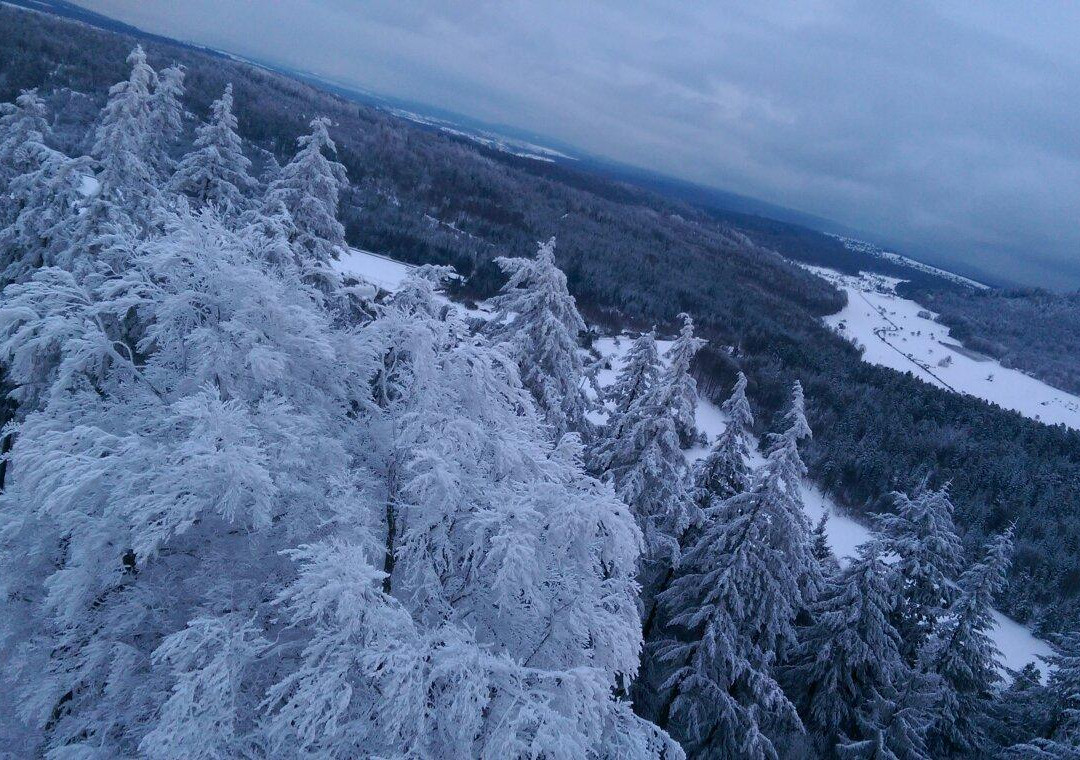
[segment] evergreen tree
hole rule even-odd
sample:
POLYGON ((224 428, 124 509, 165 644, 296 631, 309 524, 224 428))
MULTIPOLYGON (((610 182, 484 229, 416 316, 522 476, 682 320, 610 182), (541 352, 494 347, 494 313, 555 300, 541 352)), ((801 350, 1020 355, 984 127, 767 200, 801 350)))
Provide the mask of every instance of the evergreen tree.
POLYGON ((970 752, 984 745, 986 740, 980 723, 1000 679, 1000 655, 990 635, 994 625, 992 605, 994 597, 1003 587, 1012 549, 1012 529, 990 542, 984 559, 964 572, 959 582, 958 596, 921 653, 922 669, 934 679, 933 720, 928 742, 936 757, 948 757, 970 752))
POLYGON ((157 83, 150 100, 149 141, 149 159, 160 180, 166 180, 174 172, 175 164, 170 155, 170 149, 183 132, 183 121, 184 113, 183 102, 185 70, 181 65, 173 65, 158 72, 157 83))
POLYGON ((615 415, 623 415, 640 398, 649 392, 655 384, 659 375, 660 365, 654 331, 640 334, 628 349, 625 360, 614 381, 606 390, 604 396, 613 405, 615 415))
POLYGON ((532 394, 555 438, 571 431, 589 432, 585 415, 592 405, 586 393, 586 376, 581 354, 580 336, 586 327, 567 288, 565 274, 557 267, 554 257, 555 238, 541 244, 534 259, 503 257, 495 260, 509 278, 492 302, 494 317, 487 323, 493 340, 506 343, 518 364, 523 382, 532 394))
POLYGON ((210 203, 228 210, 241 211, 247 203, 246 199, 256 184, 249 174, 251 163, 243 154, 241 140, 236 131, 237 121, 233 111, 232 85, 228 84, 221 98, 212 103, 210 121, 197 129, 194 149, 182 158, 171 181, 173 189, 190 197, 197 208, 210 203))
POLYGON ((888 569, 874 544, 860 547, 859 557, 827 581, 822 592, 810 608, 811 624, 801 632, 799 648, 789 677, 799 696, 800 715, 827 755, 835 744, 855 745, 882 737, 882 744, 887 745, 886 722, 894 713, 914 675, 900 654, 900 639, 889 619, 892 608, 888 569))
POLYGON ((582 468, 580 443, 572 434, 553 444, 510 358, 470 332, 461 315, 434 300, 428 269, 366 323, 338 327, 296 265, 260 258, 257 232, 207 211, 197 214, 160 212, 162 230, 138 240, 126 266, 81 279, 52 266, 5 290, 0 357, 24 394, 35 388, 36 400, 18 427, 0 510, 0 707, 13 706, 23 731, 4 748, 20 756, 150 757, 163 758, 255 756, 349 758, 357 756, 679 758, 680 748, 614 694, 636 672, 641 635, 634 577, 642 539, 625 505, 582 468))
POLYGON ((678 336, 664 356, 666 365, 662 372, 659 383, 671 397, 669 402, 675 422, 676 431, 683 446, 688 446, 694 443, 698 434, 695 422, 695 414, 698 398, 696 381, 689 370, 695 354, 708 342, 694 336, 694 329, 692 320, 688 314, 682 312, 679 316, 683 323, 678 336))
POLYGON ((290 242, 298 253, 308 279, 326 288, 337 279, 329 268, 329 262, 339 256, 347 247, 342 224, 336 219, 340 194, 348 187, 345 168, 332 157, 336 155, 336 146, 328 134, 329 118, 317 117, 310 122, 311 133, 298 138, 299 150, 280 172, 268 189, 269 194, 280 201, 291 217, 290 242))
POLYGON ((713 501, 721 501, 746 490, 750 486, 751 478, 749 465, 750 443, 754 421, 745 393, 747 382, 745 376, 739 372, 732 394, 720 408, 726 422, 724 430, 718 437, 711 451, 694 469, 694 501, 703 510, 713 501))
POLYGON ((802 730, 797 714, 777 682, 777 668, 791 653, 796 642, 795 618, 805 606, 804 589, 820 577, 810 549, 810 533, 798 489, 802 471, 796 443, 809 432, 803 414, 801 389, 796 386, 785 432, 775 437, 766 460, 749 489, 705 510, 700 527, 680 559, 669 587, 658 595, 668 621, 668 637, 655 645, 655 657, 665 675, 655 684, 645 684, 637 691, 655 691, 656 707, 642 706, 661 726, 671 731, 693 753, 707 756, 768 758, 776 756, 776 736, 802 730))
POLYGON ((876 528, 881 534, 882 550, 897 557, 891 568, 897 605, 891 618, 902 639, 902 652, 909 663, 914 664, 929 637, 956 597, 956 580, 961 568, 962 547, 955 531, 952 518, 953 508, 946 489, 934 490, 922 488, 913 499, 902 493, 893 494, 896 513, 879 515, 876 520, 876 528))
POLYGON ((37 268, 44 265, 71 269, 70 242, 79 224, 78 216, 86 201, 86 178, 92 174, 88 158, 72 159, 57 151, 38 145, 39 166, 15 178, 9 183, 8 194, 13 218, 7 226, 0 229, 0 286, 25 280, 37 268))
POLYGON ((129 78, 112 86, 95 133, 91 154, 98 164, 98 178, 102 185, 102 198, 114 203, 143 227, 150 225, 149 213, 158 200, 157 179, 151 163, 150 146, 151 122, 151 91, 156 82, 156 74, 148 64, 141 46, 136 46, 127 59, 131 67, 129 78))
MULTIPOLYGON (((1031 759, 1036 760, 1080 760, 1080 632, 1060 634, 1051 638, 1052 654, 1044 659, 1051 670, 1045 690, 1047 712, 1043 714, 1047 720, 1044 728, 1028 723, 1020 725, 1030 733, 1043 734, 1024 743, 1010 747, 1005 756, 1011 760, 1031 759)), ((1030 690, 1038 688, 1037 684, 1027 686, 1030 690)))
POLYGON ((0 195, 5 194, 9 182, 15 177, 38 168, 40 164, 38 152, 45 143, 49 130, 45 103, 34 88, 21 91, 14 104, 0 104, 0 195))

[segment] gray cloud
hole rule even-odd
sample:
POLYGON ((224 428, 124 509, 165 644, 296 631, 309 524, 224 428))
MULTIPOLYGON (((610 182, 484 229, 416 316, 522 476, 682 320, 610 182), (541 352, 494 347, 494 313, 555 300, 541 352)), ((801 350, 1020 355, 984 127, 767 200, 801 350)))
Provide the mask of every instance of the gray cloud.
POLYGON ((345 83, 551 136, 590 152, 817 214, 895 242, 906 251, 940 263, 961 263, 1020 281, 1060 287, 1080 287, 1080 36, 1080 3, 1040 1, 862 3, 828 0, 796 3, 638 2, 466 2, 306 0, 245 1, 237 0, 87 0, 83 4, 146 29, 301 69, 345 83))

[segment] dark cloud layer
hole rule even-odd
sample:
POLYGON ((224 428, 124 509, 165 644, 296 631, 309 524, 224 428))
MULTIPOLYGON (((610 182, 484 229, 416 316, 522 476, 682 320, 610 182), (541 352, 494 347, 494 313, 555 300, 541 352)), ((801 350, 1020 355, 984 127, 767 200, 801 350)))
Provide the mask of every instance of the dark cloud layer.
POLYGON ((463 2, 308 0, 243 1, 239 0, 85 0, 84 5, 146 29, 304 70, 345 83, 552 136, 589 152, 768 200, 874 233, 927 260, 973 267, 1004 277, 1058 288, 1080 285, 1080 2, 1001 1, 869 3, 820 0, 805 2, 463 2))

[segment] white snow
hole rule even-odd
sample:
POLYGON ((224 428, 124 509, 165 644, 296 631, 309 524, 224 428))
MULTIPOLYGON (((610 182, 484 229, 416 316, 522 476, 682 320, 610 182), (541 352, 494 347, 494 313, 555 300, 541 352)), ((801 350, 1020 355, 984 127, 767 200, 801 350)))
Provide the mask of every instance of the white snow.
POLYGON ((807 266, 810 270, 844 290, 848 299, 847 307, 823 320, 840 334, 862 348, 864 361, 911 374, 925 381, 956 392, 972 395, 1047 424, 1062 424, 1080 430, 1080 397, 1055 388, 1018 370, 1005 368, 996 360, 965 349, 950 333, 949 329, 935 320, 936 316, 917 303, 896 294, 895 289, 898 279, 864 272, 857 276, 845 275, 829 269, 807 266))
POLYGON ((100 191, 100 183, 95 176, 88 175, 82 175, 80 181, 78 190, 79 194, 86 198, 90 198, 96 196, 100 191))
POLYGON ((396 290, 409 273, 415 267, 372 252, 351 248, 347 254, 332 262, 333 268, 340 273, 353 275, 366 280, 388 291, 396 290))
MULTIPOLYGON (((856 555, 856 548, 872 536, 870 529, 842 512, 833 500, 808 479, 802 482, 802 494, 805 509, 812 522, 816 523, 824 512, 828 512, 827 534, 829 546, 841 562, 856 555)), ((1033 661, 1045 668, 1038 658, 1051 653, 1049 645, 1034 636, 1028 628, 995 611, 996 628, 991 634, 1002 655, 1002 662, 1005 667, 1016 670, 1033 661)), ((593 345, 611 367, 600 370, 597 374, 598 384, 603 388, 613 383, 634 337, 625 336, 598 338, 593 345)), ((701 398, 696 409, 696 424, 711 444, 725 428, 726 420, 719 408, 709 400, 701 398)), ((688 461, 693 463, 708 453, 709 446, 691 448, 686 453, 688 461)), ((764 460, 759 452, 753 449, 751 465, 758 466, 764 460)), ((672 342, 657 340, 658 350, 662 356, 672 342)), ((593 421, 603 421, 601 416, 593 421)))

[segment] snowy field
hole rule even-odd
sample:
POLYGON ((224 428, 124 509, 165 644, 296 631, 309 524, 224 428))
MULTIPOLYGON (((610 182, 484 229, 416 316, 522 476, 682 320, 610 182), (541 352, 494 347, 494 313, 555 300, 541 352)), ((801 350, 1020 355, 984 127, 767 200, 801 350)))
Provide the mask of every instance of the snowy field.
MULTIPOLYGON (((803 481, 803 503, 811 520, 816 523, 823 512, 829 512, 828 539, 833 552, 841 559, 854 555, 856 547, 867 540, 871 534, 867 528, 841 512, 832 500, 812 483, 803 481)), ((994 613, 998 624, 993 637, 1003 655, 1004 663, 1008 668, 1017 669, 1051 652, 1048 645, 1032 635, 1028 629, 998 613, 994 613)), ((374 253, 352 249, 349 255, 333 264, 338 271, 367 279, 390 291, 395 290, 413 267, 374 253)), ((599 386, 606 387, 614 381, 626 351, 634 340, 631 336, 599 338, 593 345, 610 366, 599 370, 597 376, 599 386)), ((719 408, 708 400, 701 399, 696 409, 696 423, 711 444, 724 429, 725 419, 719 408)), ((688 461, 692 463, 706 455, 709 446, 693 448, 686 452, 688 461)), ((668 349, 673 341, 657 340, 657 347, 662 356, 668 349)), ((593 417, 594 421, 602 421, 600 417, 593 417)))
POLYGON ((387 291, 394 291, 408 275, 415 266, 408 264, 402 263, 381 255, 358 249, 350 249, 348 254, 332 262, 333 268, 342 274, 350 274, 363 278, 387 291))
POLYGON ((934 320, 935 315, 913 301, 901 297, 894 292, 899 279, 864 272, 857 276, 845 275, 826 268, 805 266, 810 270, 844 290, 849 301, 841 312, 825 318, 825 322, 843 336, 862 347, 864 361, 912 374, 928 382, 953 391, 978 397, 1046 424, 1062 424, 1080 430, 1080 397, 1052 387, 1020 371, 1003 367, 997 360, 967 350, 950 336, 948 328, 934 320))

